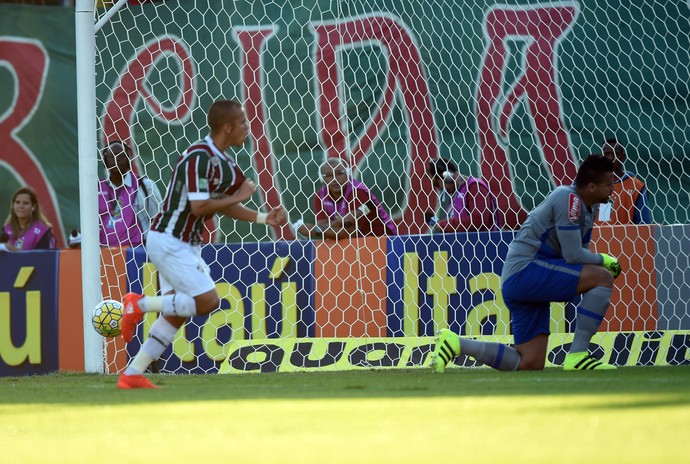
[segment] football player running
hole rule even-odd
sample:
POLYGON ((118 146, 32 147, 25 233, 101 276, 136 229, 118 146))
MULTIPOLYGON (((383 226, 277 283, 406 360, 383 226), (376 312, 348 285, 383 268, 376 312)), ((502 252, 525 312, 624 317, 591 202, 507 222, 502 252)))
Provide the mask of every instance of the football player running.
POLYGON ((126 342, 130 342, 145 312, 155 312, 163 314, 152 325, 148 338, 120 376, 118 388, 158 388, 142 375, 151 363, 158 359, 173 340, 178 329, 192 316, 209 314, 220 306, 220 300, 206 264, 201 257, 202 230, 207 217, 220 213, 235 219, 278 227, 286 222, 286 212, 281 206, 266 213, 246 208, 241 202, 250 198, 256 189, 255 183, 245 177, 234 159, 224 151, 231 146, 242 147, 248 134, 248 124, 242 107, 237 101, 219 100, 212 104, 207 115, 210 134, 187 149, 177 161, 161 212, 153 220, 146 242, 146 249, 150 260, 157 268, 160 280, 161 296, 145 296, 129 292, 124 298, 124 313, 122 321, 122 336, 126 342))

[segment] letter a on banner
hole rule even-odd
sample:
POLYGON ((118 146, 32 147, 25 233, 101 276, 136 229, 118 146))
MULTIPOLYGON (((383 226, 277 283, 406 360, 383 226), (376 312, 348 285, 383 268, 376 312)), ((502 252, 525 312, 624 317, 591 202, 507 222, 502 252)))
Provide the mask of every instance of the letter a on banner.
POLYGON ((560 95, 556 80, 557 47, 574 23, 579 10, 576 3, 565 2, 554 6, 526 7, 495 7, 487 13, 484 25, 487 46, 480 69, 476 98, 476 112, 482 177, 488 182, 491 190, 497 197, 499 208, 504 214, 504 224, 512 229, 518 226, 526 219, 526 213, 514 192, 508 152, 508 126, 519 104, 523 104, 532 120, 534 134, 539 143, 545 163, 549 167, 555 186, 573 182, 577 169, 571 152, 568 134, 564 126, 560 95), (525 43, 523 66, 514 82, 506 83, 506 65, 510 59, 508 41, 522 38, 525 43))

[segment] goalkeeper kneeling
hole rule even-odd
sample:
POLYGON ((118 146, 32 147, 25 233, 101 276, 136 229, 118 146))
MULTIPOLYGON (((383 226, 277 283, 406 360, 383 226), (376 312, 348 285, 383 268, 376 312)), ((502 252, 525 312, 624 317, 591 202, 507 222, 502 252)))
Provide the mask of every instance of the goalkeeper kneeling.
POLYGON ((544 368, 548 343, 550 312, 550 302, 570 302, 578 295, 583 295, 577 311, 574 338, 563 365, 564 370, 600 370, 617 368, 592 356, 588 351, 589 342, 598 329, 609 306, 614 280, 622 271, 617 259, 608 255, 590 252, 589 245, 594 221, 600 203, 607 202, 613 192, 614 170, 613 162, 601 155, 589 155, 578 170, 574 185, 557 187, 532 211, 509 247, 501 276, 503 300, 510 311, 515 344, 511 346, 463 338, 444 328, 438 334, 432 358, 432 368, 441 374, 449 362, 461 353, 499 370, 539 370, 544 368))

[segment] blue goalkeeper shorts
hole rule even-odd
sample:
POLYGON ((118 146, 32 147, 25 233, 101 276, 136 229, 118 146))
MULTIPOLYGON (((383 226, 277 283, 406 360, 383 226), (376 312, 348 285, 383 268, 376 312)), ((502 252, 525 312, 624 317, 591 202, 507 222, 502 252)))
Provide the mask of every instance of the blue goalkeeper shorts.
POLYGON ((577 287, 583 266, 579 264, 568 264, 562 259, 545 259, 531 262, 526 268, 512 275, 502 283, 502 292, 504 301, 510 312, 514 343, 518 345, 529 341, 541 334, 550 334, 549 322, 550 318, 550 302, 569 302, 577 296, 577 287))

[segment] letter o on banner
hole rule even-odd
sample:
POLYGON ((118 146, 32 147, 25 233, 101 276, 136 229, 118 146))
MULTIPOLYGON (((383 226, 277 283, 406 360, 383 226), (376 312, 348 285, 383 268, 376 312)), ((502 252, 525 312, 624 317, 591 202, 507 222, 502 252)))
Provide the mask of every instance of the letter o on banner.
POLYGON ((349 356, 349 361, 353 366, 368 367, 393 367, 398 365, 405 345, 393 343, 384 343, 378 342, 364 345, 353 349, 349 356))
POLYGON ((262 373, 277 372, 281 364, 284 357, 284 350, 276 345, 261 344, 259 345, 246 346, 239 349, 232 353, 227 362, 235 369, 239 371, 258 371, 262 373))

